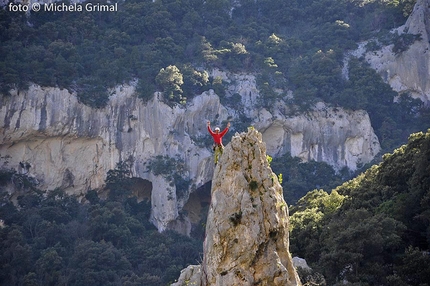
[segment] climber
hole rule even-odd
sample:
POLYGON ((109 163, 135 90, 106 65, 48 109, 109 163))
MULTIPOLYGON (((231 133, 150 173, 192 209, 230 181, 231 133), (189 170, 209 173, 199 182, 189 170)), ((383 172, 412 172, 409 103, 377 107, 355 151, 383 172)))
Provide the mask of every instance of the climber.
POLYGON ((223 147, 222 141, 222 137, 226 134, 229 129, 230 125, 228 121, 227 127, 221 132, 220 133, 220 128, 218 127, 215 128, 215 132, 213 132, 210 126, 210 121, 207 121, 207 127, 209 132, 213 138, 214 140, 213 151, 214 149, 214 160, 216 165, 218 161, 220 156, 222 155, 224 146, 223 147))

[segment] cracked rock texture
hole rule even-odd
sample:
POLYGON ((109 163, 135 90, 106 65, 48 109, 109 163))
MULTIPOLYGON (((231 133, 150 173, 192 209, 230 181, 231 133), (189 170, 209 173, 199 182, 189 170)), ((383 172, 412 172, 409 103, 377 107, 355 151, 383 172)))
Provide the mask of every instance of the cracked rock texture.
POLYGON ((159 93, 145 105, 134 94, 134 86, 130 85, 119 86, 112 90, 108 105, 101 109, 93 109, 78 102, 76 95, 60 88, 45 88, 32 84, 27 91, 12 90, 12 96, 0 96, 0 169, 13 169, 34 179, 41 190, 52 190, 59 187, 71 194, 83 195, 89 190, 103 187, 108 170, 115 168, 118 162, 132 159, 131 172, 133 177, 151 185, 151 220, 160 232, 164 230, 178 217, 178 211, 187 200, 187 196, 177 197, 175 186, 168 177, 150 172, 147 164, 157 156, 163 156, 182 160, 186 167, 184 178, 190 177, 195 189, 210 180, 213 168, 211 153, 207 148, 197 146, 192 139, 207 136, 207 132, 204 118, 211 114, 220 114, 221 119, 226 112, 220 104, 218 96, 211 91, 206 93, 189 104, 188 108, 170 107, 161 101, 159 93), (22 169, 21 165, 29 166, 22 169))
POLYGON ((223 106, 219 96, 210 90, 194 97, 184 106, 169 106, 162 101, 162 94, 158 93, 146 104, 136 97, 134 84, 119 86, 109 91, 111 95, 107 106, 101 109, 93 109, 79 102, 75 94, 63 89, 33 85, 25 91, 11 90, 12 96, 0 96, 0 169, 14 169, 31 177, 39 183, 38 188, 46 190, 61 188, 70 194, 84 195, 88 190, 102 188, 108 171, 115 168, 117 162, 132 159, 131 172, 133 177, 139 180, 142 186, 151 186, 137 191, 148 193, 152 204, 151 220, 159 231, 172 228, 189 236, 189 223, 178 225, 179 212, 188 200, 189 194, 212 179, 213 165, 210 136, 206 129, 206 121, 211 120, 214 125, 230 120, 232 124, 230 134, 252 125, 262 132, 268 154, 274 157, 290 152, 294 156, 298 156, 305 161, 313 160, 326 162, 339 170, 346 166, 354 171, 358 165, 371 161, 380 150, 379 143, 371 125, 368 114, 364 111, 351 111, 329 107, 322 103, 306 114, 290 115, 287 104, 281 101, 269 111, 256 105, 260 96, 256 87, 255 76, 250 74, 219 73, 229 81, 227 93, 223 106), (148 164, 158 156, 178 160, 184 163, 184 178, 190 180, 188 190, 182 190, 182 196, 177 196, 176 187, 167 175, 155 174, 148 170, 148 164), (234 94, 241 96, 233 108, 228 104, 234 94), (249 125, 240 127, 243 117, 249 118, 249 125), (22 168, 22 164, 29 167, 22 168))
POLYGON ((289 248, 289 236, 288 227, 289 223, 288 208, 282 194, 282 188, 267 162, 265 145, 262 140, 262 134, 250 127, 247 133, 236 134, 226 148, 214 172, 210 207, 206 227, 206 238, 204 242, 204 254, 202 266, 191 266, 182 272, 181 277, 175 285, 278 285, 289 286, 301 284, 293 264, 289 248))

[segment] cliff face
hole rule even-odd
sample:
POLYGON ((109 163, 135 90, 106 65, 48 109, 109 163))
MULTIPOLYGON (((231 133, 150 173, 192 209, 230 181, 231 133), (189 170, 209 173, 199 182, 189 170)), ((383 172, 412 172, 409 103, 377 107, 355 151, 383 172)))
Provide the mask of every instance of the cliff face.
POLYGON ((41 189, 64 188, 68 193, 83 194, 88 190, 102 187, 108 170, 114 169, 118 162, 132 159, 131 170, 133 177, 141 179, 146 191, 151 193, 152 214, 150 218, 160 231, 172 225, 178 217, 178 212, 188 200, 189 193, 210 181, 213 173, 213 165, 210 139, 206 129, 206 120, 222 122, 228 119, 232 122, 232 133, 241 123, 241 116, 251 118, 250 123, 263 133, 263 140, 267 143, 269 156, 277 156, 288 152, 305 160, 324 161, 339 169, 345 166, 355 170, 358 163, 368 163, 379 151, 379 143, 372 129, 368 115, 362 111, 355 112, 329 108, 321 104, 306 115, 289 116, 287 111, 288 106, 281 101, 271 112, 255 106, 259 96, 254 76, 249 74, 228 74, 219 72, 229 83, 225 100, 231 100, 232 94, 240 94, 240 101, 234 108, 222 105, 218 96, 211 90, 193 98, 185 107, 171 107, 162 102, 160 93, 145 104, 135 96, 133 85, 120 86, 112 90, 108 105, 102 109, 93 109, 78 102, 75 95, 57 88, 45 88, 33 85, 26 91, 12 91, 12 97, 0 97, 0 167, 4 169, 14 169, 35 179, 41 189), (177 198, 176 189, 169 176, 148 171, 148 162, 154 161, 157 156, 183 161, 185 172, 182 176, 191 182, 183 196, 177 198))
POLYGON ((202 266, 189 266, 182 274, 176 285, 301 285, 293 264, 289 251, 288 212, 288 207, 283 198, 282 189, 275 174, 271 170, 267 162, 265 145, 262 140, 262 134, 250 127, 247 133, 235 134, 230 144, 226 146, 224 153, 215 169, 212 186, 211 202, 206 227, 206 238, 204 244, 204 254, 202 266), (185 284, 186 279, 191 284, 185 284))
POLYGON ((148 172, 147 163, 158 155, 183 159, 186 163, 186 175, 193 179, 193 183, 199 185, 209 181, 213 166, 208 149, 199 147, 192 143, 191 135, 197 137, 206 132, 203 120, 208 114, 222 113, 218 97, 212 93, 207 93, 187 109, 169 107, 156 97, 145 105, 133 95, 135 89, 131 86, 119 87, 113 91, 108 105, 103 109, 93 109, 79 103, 74 95, 64 90, 31 86, 28 91, 15 93, 10 97, 1 97, 0 142, 1 168, 13 168, 35 178, 39 183, 38 188, 45 189, 63 188, 70 193, 80 194, 92 189, 100 188, 103 184, 108 170, 115 168, 117 162, 133 158, 131 170, 134 177, 151 182, 154 190, 151 195, 152 211, 152 221, 160 231, 165 229, 168 223, 178 217, 178 209, 183 203, 177 199, 175 189, 168 177, 148 172), (20 162, 30 167, 22 169, 20 162), (196 117, 200 123, 195 124, 196 117))
POLYGON ((272 156, 279 156, 288 152, 293 156, 300 157, 304 162, 312 160, 322 162, 326 162, 338 170, 343 167, 347 167, 351 170, 356 170, 358 165, 371 161, 380 150, 380 145, 371 125, 369 115, 364 111, 350 111, 337 108, 327 107, 321 102, 310 112, 292 117, 283 116, 281 109, 283 104, 279 103, 277 111, 272 115, 263 109, 260 113, 260 121, 255 125, 259 131, 263 133, 263 141, 266 142, 268 153, 272 156))
POLYGON ((270 111, 264 108, 257 108, 260 97, 256 84, 255 76, 250 74, 231 74, 214 70, 212 77, 218 76, 228 83, 227 95, 240 94, 240 103, 236 105, 234 109, 227 107, 227 109, 234 119, 241 111, 247 118, 254 118, 252 123, 263 135, 263 140, 266 144, 268 154, 274 157, 283 155, 288 152, 293 156, 300 157, 304 162, 313 160, 327 163, 338 170, 345 167, 355 171, 358 165, 369 162, 373 159, 380 150, 379 141, 373 130, 368 114, 364 111, 352 111, 339 108, 328 107, 322 102, 318 103, 311 111, 297 115, 291 115, 290 107, 283 101, 278 101, 270 111))
POLYGON ((409 17, 405 25, 396 29, 395 33, 402 34, 420 34, 422 39, 413 43, 408 50, 396 55, 392 51, 393 45, 387 46, 376 52, 369 52, 364 55, 366 59, 374 69, 378 71, 381 75, 391 86, 395 91, 402 92, 408 92, 416 98, 419 98, 428 105, 430 104, 430 20, 430 0, 417 0, 413 11, 409 17))

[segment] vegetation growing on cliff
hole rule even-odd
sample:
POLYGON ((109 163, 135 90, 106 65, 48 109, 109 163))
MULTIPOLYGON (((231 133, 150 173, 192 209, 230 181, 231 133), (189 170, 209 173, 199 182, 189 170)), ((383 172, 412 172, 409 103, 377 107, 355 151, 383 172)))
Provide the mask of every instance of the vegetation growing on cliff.
MULTIPOLYGON (((295 97, 292 102, 303 111, 318 100, 353 109, 363 108, 368 111, 374 128, 385 150, 393 148, 412 131, 428 125, 429 117, 414 117, 423 108, 420 102, 403 94, 398 104, 391 101, 396 94, 376 73, 360 60, 350 61, 349 82, 340 76, 344 50, 355 48, 356 42, 378 33, 386 38, 387 30, 401 25, 409 14, 415 1, 355 1, 350 0, 290 1, 277 0, 239 1, 240 5, 231 11, 230 1, 171 0, 145 1, 128 0, 120 3, 118 13, 32 13, 28 15, 0 10, 0 31, 2 42, 0 49, 0 93, 5 94, 12 88, 24 89, 32 82, 45 86, 56 86, 76 91, 81 102, 96 108, 104 107, 109 96, 106 88, 138 79, 138 93, 142 99, 149 100, 155 90, 165 91, 169 104, 184 103, 194 95, 212 87, 222 98, 226 91, 220 78, 209 78, 206 71, 215 68, 258 73, 258 84, 263 97, 262 106, 270 108, 276 98, 284 96, 275 92, 277 88, 293 89, 295 97)), ((170 233, 158 234, 148 221, 149 205, 129 197, 127 174, 113 171, 107 181, 111 191, 108 200, 101 199, 91 190, 87 195, 88 205, 80 205, 76 199, 58 191, 47 194, 31 188, 18 199, 18 208, 3 197, 0 206, 0 218, 4 219, 7 227, 0 229, 0 284, 70 285, 95 284, 159 285, 165 284, 178 276, 178 271, 197 259, 200 243, 170 233)), ((315 191, 307 195, 292 209, 294 229, 291 237, 293 252, 306 258, 333 283, 343 280, 372 285, 418 285, 429 280, 429 235, 428 134, 412 136, 409 145, 384 158, 383 163, 332 192, 315 191)), ((288 203, 293 203, 309 190, 317 187, 328 191, 347 177, 346 173, 337 174, 324 163, 299 163, 287 155, 271 162, 275 171, 283 174, 283 185, 288 203)), ((415 38, 394 38, 395 51, 401 53, 415 38)), ((17 175, 26 187, 32 182, 14 172, 0 175, 0 180, 17 175)), ((176 184, 185 188, 189 182, 181 176, 173 178, 176 184)), ((162 166, 168 158, 159 158, 152 167, 162 166)))
POLYGON ((321 190, 315 190, 299 200, 298 204, 290 209, 292 227, 291 232, 291 250, 293 254, 305 257, 312 267, 324 274, 329 285, 346 281, 363 285, 426 285, 430 279, 430 270, 428 266, 430 262, 430 130, 426 133, 417 133, 410 136, 408 144, 397 149, 391 154, 386 154, 381 164, 373 166, 364 173, 336 188, 330 195, 321 190))
POLYGON ((170 158, 172 157, 158 155, 148 162, 148 171, 157 176, 162 176, 170 182, 170 183, 175 185, 176 191, 176 197, 179 199, 185 195, 189 188, 191 180, 188 176, 183 160, 176 158, 170 158))
MULTIPOLYGON (((399 146, 391 144, 401 135, 406 141, 406 135, 420 128, 409 124, 406 131, 400 118, 406 119, 405 112, 416 112, 422 107, 417 103, 400 105, 391 103, 396 94, 369 68, 360 62, 352 63, 350 82, 341 77, 343 55, 346 50, 355 48, 358 41, 376 36, 390 42, 405 43, 389 36, 388 30, 402 25, 412 9, 415 0, 363 1, 350 0, 288 1, 279 0, 235 1, 170 0, 146 1, 127 0, 118 3, 118 12, 84 12, 68 13, 55 12, 21 13, 0 9, 2 43, 0 57, 0 92, 6 95, 11 88, 25 88, 32 82, 44 86, 56 86, 76 91, 81 102, 97 108, 103 107, 109 99, 107 88, 138 79, 137 91, 144 100, 150 99, 156 90, 166 92, 165 99, 171 104, 178 103, 185 104, 187 100, 209 88, 213 88, 222 94, 222 85, 217 78, 209 78, 207 71, 214 68, 257 73, 260 92, 264 97, 261 104, 269 108, 277 98, 285 96, 274 91, 278 88, 294 91, 294 104, 305 110, 318 100, 354 109, 361 108, 368 110, 377 134, 386 150, 399 146)), ((407 42, 418 40, 410 38, 407 42)), ((403 45, 396 50, 404 49, 403 45)))
MULTIPOLYGON (((178 77, 184 75, 183 84, 195 88, 186 90, 191 93, 208 82, 204 78, 186 77, 187 69, 220 67, 233 71, 241 70, 259 71, 271 87, 281 87, 287 84, 305 97, 309 93, 313 97, 334 92, 342 82, 339 75, 342 54, 345 49, 354 48, 357 41, 378 30, 385 30, 401 25, 409 14, 414 1, 339 1, 331 0, 309 1, 237 1, 233 10, 230 1, 216 0, 211 1, 189 0, 129 1, 119 2, 118 12, 113 13, 99 12, 59 13, 42 11, 28 14, 1 10, 2 53, 0 58, 1 92, 6 94, 9 88, 16 87, 24 88, 30 81, 45 86, 55 86, 78 90, 81 98, 96 96, 99 92, 87 87, 110 87, 137 78, 153 92, 160 72, 174 66, 178 68, 178 77)), ((181 101, 175 97, 171 100, 181 101)))

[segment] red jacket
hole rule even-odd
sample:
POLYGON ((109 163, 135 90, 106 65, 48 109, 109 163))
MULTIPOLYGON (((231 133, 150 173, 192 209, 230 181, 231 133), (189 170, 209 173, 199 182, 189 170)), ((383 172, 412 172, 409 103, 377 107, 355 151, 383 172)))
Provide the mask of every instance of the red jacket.
POLYGON ((210 126, 207 127, 207 128, 209 132, 212 136, 214 140, 215 144, 220 145, 222 145, 222 137, 227 133, 228 129, 228 127, 227 127, 221 132, 217 134, 211 130, 210 126))

